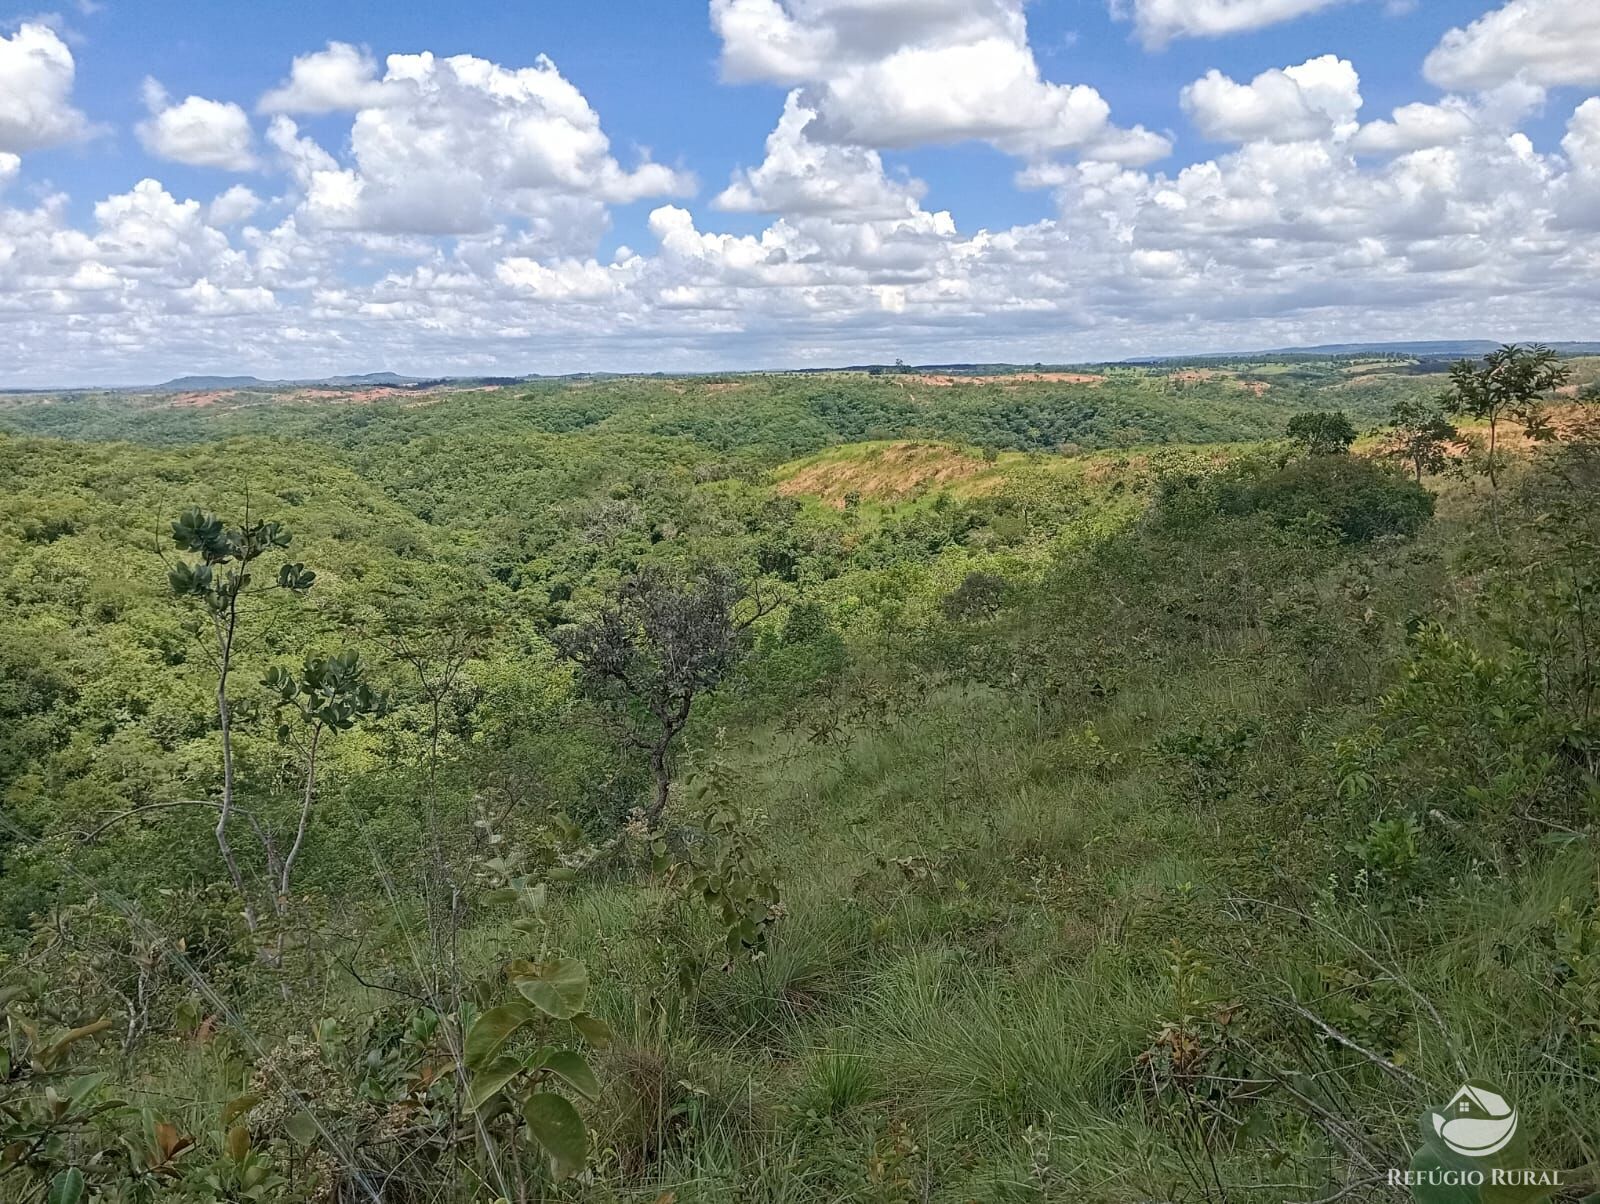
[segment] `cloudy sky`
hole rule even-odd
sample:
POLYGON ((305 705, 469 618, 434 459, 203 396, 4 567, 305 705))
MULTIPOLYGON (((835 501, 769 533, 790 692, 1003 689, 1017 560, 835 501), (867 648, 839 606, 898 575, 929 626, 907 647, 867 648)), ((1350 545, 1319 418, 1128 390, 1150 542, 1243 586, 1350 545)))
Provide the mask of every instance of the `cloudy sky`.
POLYGON ((1600 338, 1600 0, 779 0, 584 0, 218 4, 213 0, 59 0, 54 11, 0 2, 0 386, 147 382, 190 371, 292 376, 386 369, 419 375, 810 366, 875 359, 1063 361, 1378 338, 1600 338))

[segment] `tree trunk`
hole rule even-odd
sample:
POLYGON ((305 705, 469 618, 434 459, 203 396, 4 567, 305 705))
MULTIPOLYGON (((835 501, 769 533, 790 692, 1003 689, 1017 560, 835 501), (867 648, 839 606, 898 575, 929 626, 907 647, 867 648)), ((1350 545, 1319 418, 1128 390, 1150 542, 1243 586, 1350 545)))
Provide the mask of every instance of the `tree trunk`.
POLYGON ((216 697, 221 733, 223 764, 223 797, 215 832, 215 837, 231 881, 243 904, 243 915, 248 931, 253 934, 257 929, 257 917, 245 887, 242 875, 228 837, 227 828, 231 817, 234 795, 234 772, 231 739, 231 718, 227 695, 227 684, 231 655, 231 628, 223 642, 216 697))
POLYGON ((670 789, 670 771, 668 765, 668 751, 672 737, 669 735, 656 744, 651 752, 650 765, 654 788, 652 802, 646 813, 647 822, 652 829, 656 828, 668 805, 670 789))
POLYGON ((312 728, 308 752, 307 767, 302 807, 295 839, 283 864, 279 883, 280 913, 286 909, 286 900, 290 892, 292 869, 303 844, 314 802, 318 746, 320 738, 320 724, 312 728))
POLYGON ((1491 509, 1492 521, 1498 534, 1500 527, 1498 504, 1497 430, 1497 415, 1491 412, 1489 422, 1488 474, 1491 482, 1491 509))

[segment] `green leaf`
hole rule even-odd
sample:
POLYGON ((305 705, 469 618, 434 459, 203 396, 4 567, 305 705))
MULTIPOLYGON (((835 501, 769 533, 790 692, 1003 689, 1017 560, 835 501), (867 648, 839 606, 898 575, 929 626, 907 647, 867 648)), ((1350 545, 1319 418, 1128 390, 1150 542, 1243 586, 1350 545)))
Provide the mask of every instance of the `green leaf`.
POLYGON ((103 1018, 88 1024, 72 1029, 43 1051, 40 1060, 46 1068, 53 1066, 72 1044, 99 1034, 113 1027, 113 1021, 103 1018))
POLYGON ((235 1098, 224 1105, 220 1117, 220 1124, 225 1128, 254 1107, 259 1101, 259 1097, 247 1094, 235 1098))
POLYGON ((557 1050, 544 1059, 544 1067, 560 1077, 581 1094, 592 1101, 599 1098, 601 1086, 592 1069, 582 1055, 572 1050, 557 1050))
POLYGON ((584 1168, 587 1150, 587 1133, 581 1116, 573 1105, 562 1096, 546 1092, 535 1092, 524 1102, 523 1115, 530 1133, 549 1156, 553 1176, 560 1181, 584 1168))
POLYGON ((310 1111, 299 1111, 287 1121, 285 1127, 290 1137, 300 1144, 310 1146, 316 1139, 319 1132, 318 1126, 310 1111))
POLYGON ((503 1056, 478 1071, 473 1077, 469 1085, 467 1107, 469 1113, 475 1112, 499 1094, 511 1080, 525 1068, 519 1060, 508 1056, 503 1056))
POLYGON ((558 1019, 571 1019, 583 1010, 587 994, 587 973, 583 964, 572 959, 560 959, 545 963, 534 963, 528 966, 528 972, 516 982, 517 989, 526 999, 548 1015, 558 1019))
POLYGON ((479 1016, 469 1031, 465 1043, 465 1062, 469 1069, 477 1069, 487 1065, 513 1033, 533 1018, 532 1010, 521 1004, 513 1003, 493 1008, 479 1016))
POLYGON ((571 1018, 571 1022, 588 1043, 598 1049, 608 1048, 612 1039, 612 1032, 608 1023, 600 1018, 585 1012, 571 1018))
POLYGON ((72 1167, 58 1173, 52 1181, 47 1197, 47 1204, 78 1204, 85 1196, 85 1178, 80 1168, 72 1167))

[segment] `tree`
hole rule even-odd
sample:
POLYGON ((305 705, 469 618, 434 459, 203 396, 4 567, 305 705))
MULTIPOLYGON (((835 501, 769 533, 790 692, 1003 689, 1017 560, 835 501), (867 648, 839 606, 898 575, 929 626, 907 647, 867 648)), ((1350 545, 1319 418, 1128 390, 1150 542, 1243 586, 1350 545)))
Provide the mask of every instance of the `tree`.
POLYGON ((1301 445, 1306 453, 1314 456, 1346 453, 1356 437, 1356 432, 1348 416, 1341 411, 1314 411, 1293 416, 1287 427, 1287 434, 1290 440, 1301 445))
POLYGON ((1521 425, 1530 440, 1547 441, 1557 437, 1544 406, 1544 395, 1567 382, 1571 372, 1553 349, 1539 344, 1526 345, 1507 344, 1485 356, 1481 369, 1464 359, 1452 367, 1449 401, 1454 411, 1488 423, 1489 433, 1486 466, 1497 517, 1499 484, 1498 435, 1500 423, 1508 421, 1521 425))
POLYGON ((1457 462, 1459 458, 1450 446, 1459 438, 1459 432, 1450 420, 1447 400, 1432 401, 1407 397, 1396 403, 1391 412, 1394 431, 1384 448, 1384 454, 1411 466, 1419 483, 1425 473, 1438 473, 1457 462))
POLYGON ((614 598, 593 620, 559 631, 554 640, 559 653, 579 667, 584 689, 623 718, 628 742, 647 754, 654 790, 645 816, 653 828, 666 810, 671 787, 673 745, 687 724, 695 699, 720 685, 737 660, 746 628, 776 605, 754 596, 742 618, 737 613, 747 599, 735 574, 721 566, 703 566, 683 576, 649 565, 623 581, 614 598))
MULTIPOLYGON (((345 650, 324 660, 308 656, 298 677, 281 667, 271 669, 263 682, 280 710, 288 709, 299 721, 298 743, 306 759, 302 803, 294 841, 278 869, 277 908, 281 914, 290 893, 293 868, 303 845, 314 803, 320 743, 325 734, 350 730, 361 718, 380 717, 389 711, 388 695, 374 691, 365 680, 356 650, 345 650)), ((280 742, 287 744, 297 740, 293 724, 283 721, 276 730, 280 742)))
MULTIPOLYGON (((255 580, 250 566, 268 552, 285 550, 293 540, 290 531, 279 522, 251 518, 247 504, 243 520, 238 527, 228 527, 220 517, 193 507, 183 512, 171 527, 174 544, 197 559, 181 560, 169 568, 168 579, 172 591, 181 598, 197 599, 205 608, 211 623, 210 653, 215 674, 215 699, 221 737, 223 785, 215 837, 230 879, 243 904, 246 926, 254 933, 258 922, 227 833, 234 806, 234 767, 229 682, 240 634, 240 605, 255 580)), ((297 561, 280 564, 273 588, 302 595, 312 587, 316 574, 297 561)))

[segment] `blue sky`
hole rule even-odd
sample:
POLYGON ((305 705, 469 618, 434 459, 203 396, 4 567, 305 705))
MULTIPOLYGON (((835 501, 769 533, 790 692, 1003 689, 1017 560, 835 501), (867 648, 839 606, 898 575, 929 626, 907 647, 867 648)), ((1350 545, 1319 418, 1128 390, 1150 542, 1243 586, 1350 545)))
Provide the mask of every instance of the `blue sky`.
POLYGON ((1115 0, 812 0, 414 5, 62 0, 58 11, 0 4, 0 229, 0 318, 14 334, 0 354, 0 383, 114 382, 197 370, 294 374, 386 368, 418 372, 751 367, 880 357, 1051 360, 1371 337, 1594 337, 1594 216, 1600 206, 1600 13, 1593 0, 1115 0))

